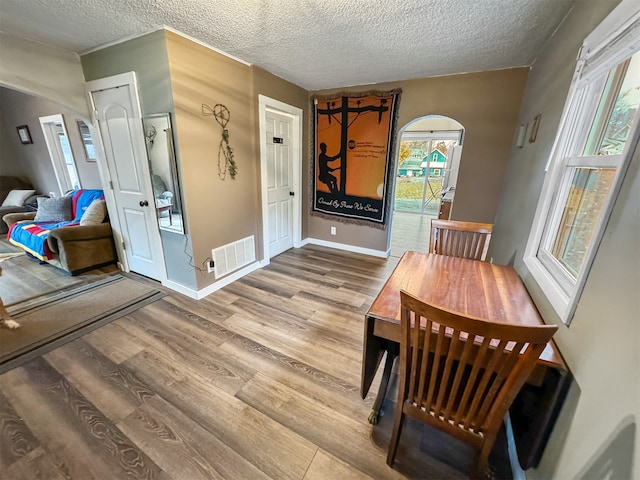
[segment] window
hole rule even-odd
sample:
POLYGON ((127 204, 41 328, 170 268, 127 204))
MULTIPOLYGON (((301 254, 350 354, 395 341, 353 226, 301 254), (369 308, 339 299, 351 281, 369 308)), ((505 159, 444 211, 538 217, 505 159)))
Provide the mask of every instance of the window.
POLYGON ((640 14, 636 6, 634 12, 629 13, 632 3, 626 0, 610 15, 617 21, 611 22, 609 18, 588 37, 583 45, 574 77, 549 163, 544 186, 524 258, 525 263, 564 323, 569 323, 574 312, 627 167, 638 142, 640 94, 640 14))
POLYGON ((62 114, 57 114, 44 117, 39 117, 45 140, 59 188, 59 192, 63 194, 68 191, 80 188, 80 182, 75 162, 63 118, 62 114))

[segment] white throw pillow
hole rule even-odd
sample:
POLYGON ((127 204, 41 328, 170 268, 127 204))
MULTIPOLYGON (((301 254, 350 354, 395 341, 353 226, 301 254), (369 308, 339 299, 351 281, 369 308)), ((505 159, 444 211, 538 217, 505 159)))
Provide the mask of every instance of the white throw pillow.
POLYGON ((1 207, 8 207, 12 206, 16 207, 23 206, 25 201, 31 196, 35 194, 35 190, 11 190, 3 202, 1 207))
POLYGON ((96 199, 87 207, 80 220, 80 226, 93 225, 97 225, 102 224, 106 216, 107 211, 106 209, 105 200, 101 199, 96 199))

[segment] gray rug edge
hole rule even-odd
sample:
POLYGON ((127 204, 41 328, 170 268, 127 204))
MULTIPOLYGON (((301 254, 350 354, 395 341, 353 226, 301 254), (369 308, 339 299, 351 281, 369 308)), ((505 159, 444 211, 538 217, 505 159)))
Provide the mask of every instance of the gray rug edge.
POLYGON ((43 355, 80 337, 96 329, 133 312, 166 296, 166 293, 156 289, 153 290, 140 297, 133 302, 124 305, 119 309, 99 318, 80 325, 70 331, 64 332, 59 332, 60 335, 45 343, 31 346, 28 350, 11 354, 7 359, 0 361, 0 375, 33 359, 43 355))

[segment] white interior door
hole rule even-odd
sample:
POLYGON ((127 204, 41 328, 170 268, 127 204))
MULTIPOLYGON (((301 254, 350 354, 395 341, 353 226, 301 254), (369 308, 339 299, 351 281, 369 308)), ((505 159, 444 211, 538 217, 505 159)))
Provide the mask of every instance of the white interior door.
POLYGON ((293 120, 292 116, 281 114, 267 109, 266 114, 266 154, 267 192, 267 211, 269 258, 279 254, 293 247, 293 210, 295 189, 294 189, 292 132, 293 120))
POLYGON ((140 108, 134 84, 126 84, 119 87, 90 91, 100 132, 112 185, 126 256, 130 270, 160 281, 165 278, 164 263, 158 227, 155 216, 155 205, 146 155, 140 108))

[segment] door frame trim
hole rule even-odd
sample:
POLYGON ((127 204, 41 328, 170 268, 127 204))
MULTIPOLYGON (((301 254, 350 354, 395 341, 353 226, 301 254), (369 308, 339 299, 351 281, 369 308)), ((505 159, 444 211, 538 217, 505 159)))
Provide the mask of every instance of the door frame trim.
MULTIPOLYGON (((39 122, 44 135, 45 141, 58 185, 60 195, 63 195, 74 187, 65 162, 64 154, 59 143, 56 140, 51 124, 59 121, 62 125, 62 128, 71 148, 68 132, 66 128, 65 121, 62 114, 56 114, 52 115, 44 116, 39 117, 39 122)), ((75 156, 71 150, 71 155, 73 159, 74 167, 79 180, 78 171, 75 156)))
POLYGON ((262 211, 263 265, 270 264, 269 253, 267 178, 266 127, 266 114, 268 110, 293 117, 292 141, 293 159, 293 184, 294 198, 292 227, 293 233, 293 244, 294 248, 302 247, 301 236, 302 202, 301 196, 302 188, 302 133, 303 110, 299 108, 260 94, 259 99, 259 123, 260 145, 261 193, 262 211))
MULTIPOLYGON (((110 222, 113 231, 115 245, 119 260, 118 265, 121 270, 127 272, 131 272, 124 246, 124 241, 114 193, 112 187, 112 177, 105 154, 103 141, 97 121, 95 104, 91 92, 126 86, 130 87, 134 98, 133 107, 135 115, 142 119, 142 114, 136 75, 134 71, 124 73, 85 82, 85 90, 91 115, 91 123, 89 127, 92 138, 99 140, 94 143, 96 150, 97 163, 102 186, 108 211, 116 213, 109 216, 110 222)), ((166 268, 164 256, 164 251, 158 225, 153 231, 159 246, 158 259, 161 264, 159 281, 162 283, 166 281, 166 268)), ((152 193, 151 180, 148 177, 148 187, 152 193)), ((148 155, 144 149, 144 159, 148 155)))

